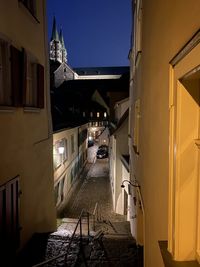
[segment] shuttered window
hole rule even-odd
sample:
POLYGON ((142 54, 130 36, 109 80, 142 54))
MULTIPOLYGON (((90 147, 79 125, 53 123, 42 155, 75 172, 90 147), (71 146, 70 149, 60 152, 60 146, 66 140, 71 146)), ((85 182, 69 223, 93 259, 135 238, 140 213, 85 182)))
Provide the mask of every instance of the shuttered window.
POLYGON ((136 153, 139 153, 139 135, 140 113, 140 101, 139 99, 135 101, 134 119, 134 134, 133 132, 134 136, 133 141, 134 148, 136 153))
POLYGON ((11 81, 12 99, 12 105, 16 107, 18 107, 22 106, 22 59, 22 52, 20 51, 16 48, 12 46, 10 46, 11 60, 11 81))
POLYGON ((0 105, 3 106, 11 106, 12 104, 11 84, 11 80, 10 77, 11 73, 10 68, 10 62, 9 57, 10 59, 9 45, 7 42, 1 39, 0 40, 0 105))
POLYGON ((37 61, 34 56, 27 55, 25 49, 19 50, 4 40, 0 39, 0 106, 10 106, 19 107, 26 106, 24 107, 44 108, 44 68, 40 63, 39 65, 37 61))
POLYGON ((23 63, 24 67, 23 84, 23 102, 24 106, 28 107, 43 108, 44 108, 44 68, 42 65, 38 64, 36 59, 32 56, 29 53, 28 56, 25 50, 23 50, 23 63))
POLYGON ((19 240, 20 242, 19 235, 20 231, 19 222, 19 177, 16 177, 0 187, 0 247, 5 249, 9 247, 9 248, 14 250, 19 247, 19 240))

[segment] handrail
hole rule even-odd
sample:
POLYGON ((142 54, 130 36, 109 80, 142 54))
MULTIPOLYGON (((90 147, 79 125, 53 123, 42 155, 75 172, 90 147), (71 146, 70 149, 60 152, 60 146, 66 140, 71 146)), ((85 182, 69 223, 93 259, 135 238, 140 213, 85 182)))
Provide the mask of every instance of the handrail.
POLYGON ((43 266, 43 265, 53 261, 61 257, 65 256, 65 261, 67 257, 67 255, 68 253, 73 240, 77 229, 79 224, 80 224, 80 239, 82 243, 82 217, 87 217, 88 231, 88 237, 89 235, 89 213, 83 210, 82 210, 77 223, 70 240, 67 248, 67 251, 51 258, 51 259, 46 260, 37 264, 32 266, 32 267, 36 267, 43 266), (84 214, 87 213, 87 216, 83 216, 83 214, 84 214))
POLYGON ((95 222, 98 221, 98 223, 101 219, 101 210, 98 202, 96 202, 94 210, 92 214, 93 220, 93 231, 95 231, 95 222))

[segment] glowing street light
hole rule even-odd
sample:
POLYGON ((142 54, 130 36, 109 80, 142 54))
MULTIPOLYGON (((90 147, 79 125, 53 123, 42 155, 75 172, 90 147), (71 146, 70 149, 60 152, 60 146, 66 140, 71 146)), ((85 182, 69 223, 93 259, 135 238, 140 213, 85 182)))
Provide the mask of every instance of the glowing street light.
POLYGON ((65 148, 62 146, 57 148, 59 149, 58 150, 59 154, 64 154, 64 152, 65 148))

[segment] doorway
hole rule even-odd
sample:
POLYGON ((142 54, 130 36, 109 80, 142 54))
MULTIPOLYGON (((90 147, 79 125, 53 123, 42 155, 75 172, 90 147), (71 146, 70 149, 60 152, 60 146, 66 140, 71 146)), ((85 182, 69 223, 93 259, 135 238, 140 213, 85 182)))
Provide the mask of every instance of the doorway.
POLYGON ((199 244, 199 223, 199 188, 200 146, 200 71, 195 71, 194 69, 185 74, 177 80, 176 85, 174 116, 173 126, 174 123, 174 134, 173 139, 170 145, 173 151, 173 158, 170 162, 172 170, 171 173, 172 177, 171 184, 171 194, 172 198, 170 203, 172 207, 171 212, 171 226, 168 228, 171 230, 170 249, 176 261, 184 261, 193 260, 198 258, 199 244))

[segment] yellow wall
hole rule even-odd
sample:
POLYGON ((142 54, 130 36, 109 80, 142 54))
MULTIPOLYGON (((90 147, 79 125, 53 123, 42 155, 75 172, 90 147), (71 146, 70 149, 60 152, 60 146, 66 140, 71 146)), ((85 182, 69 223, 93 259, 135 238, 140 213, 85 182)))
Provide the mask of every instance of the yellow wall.
POLYGON ((46 26, 46 17, 44 17, 46 5, 44 1, 37 1, 38 19, 40 23, 37 23, 24 6, 15 1, 9 0, 1 0, 0 19, 0 35, 11 41, 12 45, 20 49, 23 47, 28 51, 32 53, 45 68, 45 109, 27 110, 19 108, 0 109, 0 130, 1 134, 0 147, 1 151, 0 170, 0 185, 8 181, 17 175, 20 175, 20 185, 22 192, 20 199, 20 225, 22 226, 21 235, 21 246, 27 241, 34 232, 40 232, 51 231, 55 229, 55 212, 53 194, 53 185, 52 140, 49 105, 48 71, 47 61, 46 26))
MULTIPOLYGON (((158 244, 158 240, 168 240, 168 191, 169 173, 168 169, 169 161, 169 112, 168 108, 169 98, 169 62, 176 54, 189 40, 199 28, 199 19, 200 5, 198 0, 186 1, 171 1, 163 1, 155 0, 151 1, 143 0, 142 41, 142 48, 141 59, 135 73, 132 96, 130 105, 133 105, 136 99, 140 99, 141 109, 141 113, 139 135, 139 155, 136 155, 131 148, 131 158, 133 162, 133 170, 131 175, 135 174, 141 186, 141 191, 144 202, 145 216, 145 224, 144 228, 145 236, 145 245, 144 249, 145 253, 145 266, 152 267, 157 266, 161 267, 163 264, 158 244)), ((132 107, 131 118, 131 126, 134 119, 134 113, 132 107)), ((130 133, 134 130, 131 128, 130 133)))

